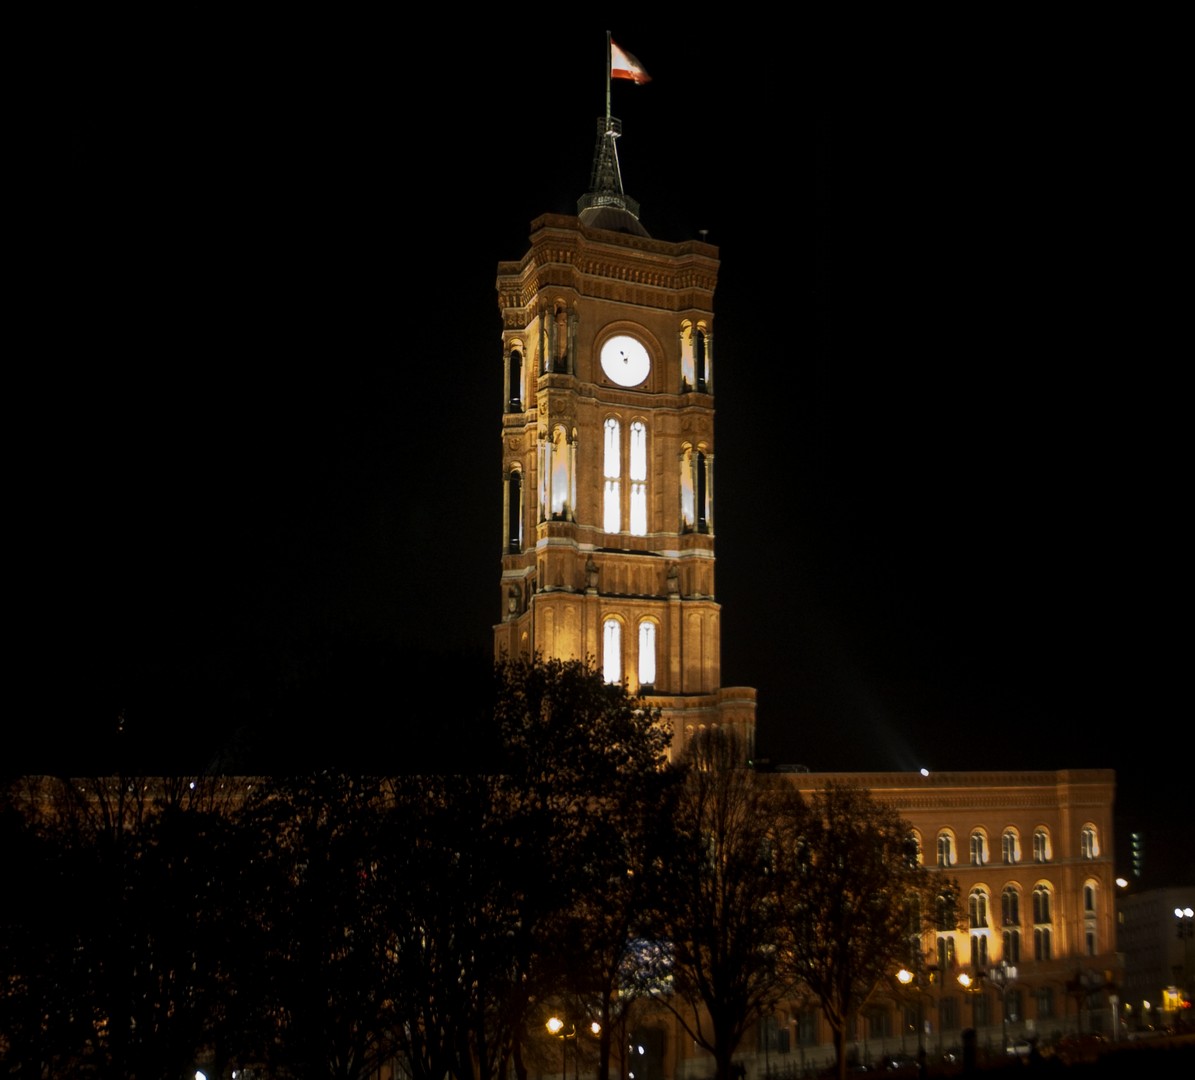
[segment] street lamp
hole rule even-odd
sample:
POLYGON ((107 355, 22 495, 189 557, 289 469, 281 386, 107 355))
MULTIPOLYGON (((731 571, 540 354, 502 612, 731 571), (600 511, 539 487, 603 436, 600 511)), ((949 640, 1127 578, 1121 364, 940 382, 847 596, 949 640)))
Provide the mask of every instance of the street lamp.
MULTIPOLYGON (((923 1060, 925 1052, 923 1038, 924 1027, 922 1010, 923 1006, 920 984, 916 974, 912 971, 902 967, 897 973, 896 978, 903 987, 907 989, 910 985, 914 986, 916 998, 916 1006, 918 1045, 918 1059, 919 1063, 923 1060)), ((904 1026, 902 1022, 902 1053, 904 1048, 904 1026)))
MULTIPOLYGON (((571 1039, 575 1040, 575 1077, 579 1078, 579 1042, 575 1025, 570 1024, 568 1032, 564 1031, 566 1021, 554 1015, 547 1020, 545 1025, 550 1034, 561 1040, 562 1054, 562 1080, 567 1080, 567 1040, 571 1039)), ((600 1022, 594 1021, 589 1024, 590 1033, 596 1037, 600 1036, 602 1028, 600 1022)))
POLYGON ((575 1027, 567 1033, 563 1031, 566 1022, 556 1016, 551 1016, 546 1023, 547 1030, 554 1036, 560 1038, 562 1050, 562 1070, 561 1074, 562 1080, 567 1080, 567 1040, 575 1035, 575 1027))
POLYGON ((1008 1043, 1008 1034, 1007 1030, 1008 1016, 1008 984, 1016 980, 1017 976, 1017 969, 1015 965, 1010 965, 1007 960, 1003 960, 989 971, 989 975, 1000 989, 1002 1010, 1002 1049, 1007 1053, 1008 1043))

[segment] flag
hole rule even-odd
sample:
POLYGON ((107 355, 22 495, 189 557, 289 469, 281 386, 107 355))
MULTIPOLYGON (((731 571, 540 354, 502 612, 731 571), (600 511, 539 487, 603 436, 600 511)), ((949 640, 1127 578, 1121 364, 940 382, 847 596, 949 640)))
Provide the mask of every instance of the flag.
POLYGON ((650 77, 638 60, 632 55, 619 47, 611 39, 611 77, 629 79, 640 85, 650 81, 650 77))

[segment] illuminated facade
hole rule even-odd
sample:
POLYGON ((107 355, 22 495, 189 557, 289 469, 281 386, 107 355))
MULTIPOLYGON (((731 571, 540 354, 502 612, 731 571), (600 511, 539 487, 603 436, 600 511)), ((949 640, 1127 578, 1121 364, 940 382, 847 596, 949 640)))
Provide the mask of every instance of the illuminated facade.
POLYGON ((498 265, 497 288, 503 326, 501 621, 494 630, 495 658, 521 656, 588 660, 660 709, 674 732, 673 753, 702 727, 732 727, 750 753, 754 743, 755 690, 721 687, 720 610, 715 591, 714 404, 715 375, 712 301, 719 267, 717 247, 698 240, 672 244, 652 239, 638 220, 638 205, 621 191, 615 143, 619 122, 610 118, 600 127, 591 192, 579 201, 579 216, 544 215, 531 224, 530 248, 521 260, 498 265))
MULTIPOLYGON (((1001 1059, 1033 1039, 1048 1050, 1062 1035, 1083 1032, 1115 1037, 1124 963, 1116 948, 1115 887, 1112 849, 1114 774, 1111 770, 1069 770, 1053 772, 899 773, 787 773, 794 785, 808 795, 831 783, 862 786, 908 821, 930 871, 959 884, 963 924, 925 932, 920 956, 876 988, 859 1017, 847 1051, 852 1058, 872 1066, 891 1055, 914 1055, 923 1046, 931 1063, 962 1052, 963 1030, 974 1029, 980 1059, 1001 1059)), ((815 1002, 795 997, 780 1002, 744 1040, 735 1056, 750 1076, 799 1075, 832 1062, 831 1032, 815 1002)), ((714 1065, 666 1012, 644 1017, 632 1043, 647 1050, 646 1072, 657 1078, 705 1078, 714 1065)))

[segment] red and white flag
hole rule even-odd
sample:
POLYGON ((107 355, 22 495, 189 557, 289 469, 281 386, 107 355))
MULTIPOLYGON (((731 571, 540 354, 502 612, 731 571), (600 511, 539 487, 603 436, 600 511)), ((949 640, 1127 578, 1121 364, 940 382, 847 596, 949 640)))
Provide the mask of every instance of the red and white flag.
POLYGON ((639 85, 650 82, 650 77, 638 60, 631 54, 623 50, 611 40, 611 77, 628 79, 639 85))

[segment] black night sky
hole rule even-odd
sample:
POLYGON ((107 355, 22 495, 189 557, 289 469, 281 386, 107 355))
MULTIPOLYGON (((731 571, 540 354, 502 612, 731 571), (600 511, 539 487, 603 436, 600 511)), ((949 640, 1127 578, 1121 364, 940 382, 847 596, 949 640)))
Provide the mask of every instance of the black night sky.
MULTIPOLYGON (((306 762, 449 767, 462 751, 460 704, 487 661, 498 608, 500 331, 494 284, 497 262, 522 256, 534 216, 570 212, 588 184, 596 120, 604 111, 604 28, 543 33, 492 27, 471 43, 414 52, 394 46, 396 30, 310 26, 248 35, 223 27, 55 68, 20 164, 21 219, 35 237, 24 285, 34 320, 8 353, 25 393, 12 395, 18 596, 10 772, 107 769, 125 754, 166 769, 302 767, 306 762)), ((722 254, 716 310, 718 584, 723 610, 723 683, 758 687, 760 755, 817 769, 1117 769, 1119 831, 1141 827, 1176 851, 1186 827, 1164 822, 1170 797, 1189 808, 1190 717, 1186 686, 1186 408, 1180 396, 1188 200, 1176 77, 1135 48, 1132 33, 974 35, 943 49, 912 27, 806 40, 737 24, 702 37, 613 28, 654 77, 648 86, 614 83, 624 181, 653 237, 681 241, 705 229, 722 254)))

